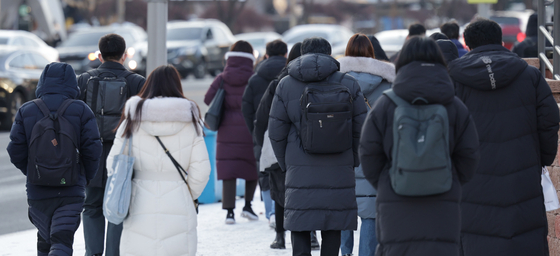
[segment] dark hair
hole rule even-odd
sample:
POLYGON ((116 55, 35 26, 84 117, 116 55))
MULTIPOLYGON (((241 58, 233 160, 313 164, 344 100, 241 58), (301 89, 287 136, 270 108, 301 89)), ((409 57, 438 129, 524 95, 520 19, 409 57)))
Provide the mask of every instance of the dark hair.
POLYGON ((480 46, 488 45, 492 44, 501 45, 502 43, 502 31, 500 26, 495 22, 491 20, 485 19, 478 19, 468 25, 464 32, 464 37, 466 45, 472 50, 480 46))
POLYGON ((291 61, 301 56, 301 47, 302 43, 300 42, 296 42, 292 47, 288 55, 287 61, 286 64, 287 64, 291 61))
POLYGON ((449 40, 450 39, 458 39, 459 37, 459 33, 460 29, 459 25, 455 22, 454 21, 450 21, 441 25, 440 28, 441 32, 447 36, 449 40))
POLYGON ((386 54, 385 52, 382 48, 379 42, 375 36, 371 35, 367 37, 370 41, 373 47, 375 55, 374 59, 380 60, 389 61, 389 59, 386 54))
POLYGON ((434 40, 434 41, 441 40, 449 40, 449 39, 445 34, 437 32, 436 32, 432 34, 428 37, 430 38, 434 40))
POLYGON ((126 48, 126 43, 122 36, 112 33, 104 36, 100 38, 98 43, 98 47, 101 53, 103 60, 108 61, 117 61, 121 59, 125 52, 126 48))
POLYGON ((420 37, 416 36, 407 40, 403 46, 395 65, 396 73, 402 67, 414 61, 421 61, 431 63, 438 63, 446 66, 446 63, 442 53, 438 45, 432 39, 425 37, 420 37))
POLYGON ((253 49, 250 43, 246 41, 242 40, 240 40, 236 42, 231 46, 230 51, 235 52, 243 52, 251 54, 253 54, 253 49))
POLYGON ((279 39, 277 39, 266 44, 266 54, 269 56, 284 56, 287 52, 287 44, 281 40, 279 39))
POLYGON ((408 29, 409 33, 408 35, 409 37, 416 36, 420 35, 423 36, 426 34, 426 29, 422 24, 418 23, 413 23, 415 24, 410 25, 408 29))
POLYGON ((309 53, 320 53, 324 54, 331 55, 331 46, 329 42, 325 39, 321 37, 310 37, 312 38, 307 38, 303 40, 301 47, 301 54, 303 55, 309 53))
POLYGON ((371 42, 367 36, 363 34, 355 33, 349 40, 346 49, 345 54, 346 56, 361 57, 368 57, 375 58, 375 55, 372 43, 371 42))
MULTIPOLYGON (((183 94, 180 73, 171 65, 161 65, 152 71, 146 80, 142 89, 138 95, 141 99, 138 103, 134 114, 129 112, 127 116, 123 109, 119 126, 126 120, 126 124, 123 136, 129 138, 135 130, 138 130, 140 122, 141 122, 143 105, 146 99, 150 99, 158 96, 183 98, 187 99, 183 94), (130 116, 134 115, 134 119, 130 116)), ((195 129, 198 135, 200 135, 199 126, 201 122, 200 118, 200 110, 194 101, 190 101, 196 105, 196 110, 192 109, 191 112, 195 129)))

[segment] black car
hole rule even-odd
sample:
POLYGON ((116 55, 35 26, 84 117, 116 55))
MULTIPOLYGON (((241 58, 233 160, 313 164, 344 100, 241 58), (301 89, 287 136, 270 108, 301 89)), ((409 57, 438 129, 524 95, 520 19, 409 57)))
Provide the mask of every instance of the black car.
POLYGON ((147 40, 147 34, 142 28, 133 24, 124 24, 122 25, 114 25, 99 27, 94 27, 90 29, 81 30, 70 35, 69 38, 56 48, 59 53, 59 58, 61 62, 65 62, 71 65, 78 75, 84 72, 98 67, 102 63, 97 59, 98 51, 98 43, 100 38, 106 34, 113 33, 120 35, 124 38, 127 46, 127 58, 123 65, 132 71, 136 71, 141 60, 140 56, 136 55, 136 48, 147 40))
MULTIPOLYGON (((206 20, 188 21, 172 21, 167 24, 167 55, 168 63, 173 65, 179 72, 183 78, 187 77, 191 73, 198 79, 203 78, 207 72, 212 75, 216 75, 224 69, 224 58, 225 54, 236 40, 227 26, 223 23, 217 20, 211 19, 206 20)), ((138 66, 146 68, 147 45, 139 51, 144 61, 138 66)))
POLYGON ((35 98, 35 91, 41 74, 44 68, 49 62, 45 56, 38 51, 26 49, 7 47, 0 47, 0 129, 5 130, 9 130, 21 105, 26 102, 35 98))

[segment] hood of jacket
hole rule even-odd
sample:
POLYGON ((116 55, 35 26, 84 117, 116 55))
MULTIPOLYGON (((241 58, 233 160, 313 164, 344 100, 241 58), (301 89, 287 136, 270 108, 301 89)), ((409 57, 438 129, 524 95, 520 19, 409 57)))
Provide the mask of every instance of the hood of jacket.
POLYGON ((412 102, 416 98, 420 97, 427 100, 431 104, 440 104, 445 105, 452 102, 455 95, 453 83, 448 74, 446 67, 440 64, 429 63, 417 61, 414 61, 400 68, 396 76, 392 89, 397 95, 408 102, 412 102))
POLYGON ((257 74, 261 77, 265 79, 270 81, 276 78, 280 72, 286 65, 286 58, 282 56, 272 56, 262 62, 258 67, 256 71, 257 74))
POLYGON ((310 53, 301 56, 291 61, 288 65, 288 74, 292 77, 299 81, 306 83, 312 82, 321 81, 325 79, 333 73, 339 70, 340 65, 338 61, 329 55, 317 53, 310 53))
POLYGON ((223 72, 221 76, 226 83, 232 86, 245 86, 253 73, 253 66, 255 59, 253 55, 248 53, 240 52, 228 52, 225 56, 226 60, 226 64, 223 72))
POLYGON ((436 41, 442 52, 446 61, 446 63, 449 63, 454 60, 458 58, 459 58, 458 47, 452 42, 453 41, 440 39, 436 41))
POLYGON ((44 69, 37 84, 36 93, 37 98, 41 98, 44 94, 60 94, 72 99, 76 99, 79 94, 79 90, 77 82, 76 75, 73 68, 69 65, 65 63, 54 62, 47 65, 44 69))
MULTIPOLYGON (((149 134, 155 136, 162 136, 173 135, 179 132, 184 126, 193 122, 193 116, 200 120, 197 104, 187 99, 175 97, 154 97, 156 98, 146 99, 143 104, 142 109, 140 129, 144 130, 149 134)), ((126 116, 131 115, 132 120, 138 119, 135 115, 137 105, 142 98, 138 96, 133 96, 126 102, 125 111, 126 116)))
POLYGON ((538 17, 536 13, 530 15, 526 26, 526 32, 525 32, 527 37, 537 37, 538 35, 538 17))
POLYGON ((487 45, 478 47, 466 54, 461 58, 457 59, 449 64, 449 73, 452 79, 466 86, 480 90, 491 90, 503 88, 511 84, 526 68, 528 64, 514 53, 500 45, 487 45))
POLYGON ((344 73, 351 72, 364 73, 368 73, 373 75, 378 76, 392 83, 396 76, 395 71, 395 67, 393 63, 385 62, 375 59, 367 57, 343 57, 337 60, 340 64, 340 71, 344 73))

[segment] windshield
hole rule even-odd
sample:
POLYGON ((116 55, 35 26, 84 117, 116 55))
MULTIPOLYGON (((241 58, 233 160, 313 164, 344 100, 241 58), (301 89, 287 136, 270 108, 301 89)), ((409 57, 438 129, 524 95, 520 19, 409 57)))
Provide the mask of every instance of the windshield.
POLYGON ((401 35, 389 33, 385 33, 377 35, 376 36, 381 45, 403 45, 406 39, 406 35, 401 35))
POLYGON ((10 38, 0 38, 0 45, 6 45, 8 43, 9 39, 10 38))
POLYGON ((294 44, 298 42, 302 42, 304 39, 312 37, 321 37, 326 39, 329 40, 328 34, 323 32, 312 31, 308 31, 310 32, 294 34, 292 37, 292 35, 288 35, 285 39, 286 43, 290 44, 294 44))
POLYGON ((59 46, 63 47, 87 46, 97 46, 100 38, 105 35, 109 33, 110 32, 104 31, 100 32, 78 33, 73 34, 59 46))
POLYGON ((197 40, 201 39, 202 32, 202 28, 198 27, 189 27, 187 28, 176 28, 168 29, 167 32, 167 41, 188 40, 197 40))

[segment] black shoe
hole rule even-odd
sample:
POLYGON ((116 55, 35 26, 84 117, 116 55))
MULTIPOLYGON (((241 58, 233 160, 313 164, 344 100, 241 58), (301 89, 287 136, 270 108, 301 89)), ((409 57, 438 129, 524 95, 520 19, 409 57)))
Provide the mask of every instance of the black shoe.
POLYGON ((286 249, 285 244, 285 233, 283 232, 281 233, 277 233, 276 237, 272 244, 270 246, 271 249, 286 249))
POLYGON ((311 249, 314 250, 320 250, 320 246, 318 241, 317 238, 315 231, 312 231, 311 234, 311 249))
POLYGON ((254 212, 250 206, 246 206, 244 207, 243 208, 243 212, 242 210, 241 216, 246 218, 250 220, 258 220, 258 217, 254 212))
POLYGON ((227 212, 225 223, 228 224, 235 224, 235 220, 233 211, 228 211, 228 214, 227 212))

